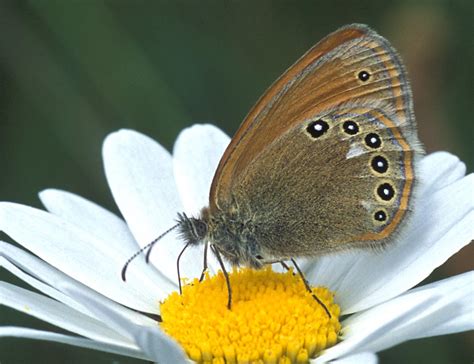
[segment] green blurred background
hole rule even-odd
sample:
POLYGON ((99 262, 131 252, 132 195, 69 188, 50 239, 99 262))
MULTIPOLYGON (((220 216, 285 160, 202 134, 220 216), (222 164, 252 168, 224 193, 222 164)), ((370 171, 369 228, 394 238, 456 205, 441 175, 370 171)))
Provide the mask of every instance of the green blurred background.
MULTIPOLYGON (((101 159, 101 142, 107 134, 120 128, 132 128, 148 134, 170 148, 179 130, 196 122, 213 122, 232 135, 248 110, 266 88, 291 64, 311 46, 328 33, 347 23, 359 22, 368 24, 390 40, 404 58, 412 82, 421 139, 429 151, 444 149, 461 156, 471 172, 474 164, 472 108, 473 62, 473 1, 271 1, 232 2, 228 1, 39 1, 0 1, 0 199, 38 206, 37 192, 45 188, 54 187, 72 191, 117 212, 105 181, 101 159)), ((52 343, 2 338, 0 342, 0 363, 135 363, 132 359, 52 343)), ((472 363, 474 338, 470 332, 410 342, 380 353, 381 363, 472 363)), ((473 248, 465 248, 431 276, 432 280, 472 269, 473 248)), ((0 307, 0 324, 63 331, 10 309, 0 307)), ((5 271, 0 271, 0 279, 24 285, 5 271)))

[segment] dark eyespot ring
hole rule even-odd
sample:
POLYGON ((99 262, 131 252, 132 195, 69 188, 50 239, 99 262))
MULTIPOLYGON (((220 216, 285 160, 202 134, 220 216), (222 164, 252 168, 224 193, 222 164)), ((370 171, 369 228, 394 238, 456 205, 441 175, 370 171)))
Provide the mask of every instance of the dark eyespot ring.
POLYGON ((348 120, 343 123, 343 128, 345 132, 346 133, 350 135, 354 135, 358 133, 359 129, 359 127, 357 123, 352 120, 348 120))
POLYGON ((360 81, 365 82, 369 80, 371 76, 372 75, 368 72, 364 70, 363 70, 358 73, 358 77, 360 81))
POLYGON ((382 210, 379 210, 374 213, 374 218, 376 221, 383 222, 387 220, 387 216, 386 212, 382 210))
POLYGON ((375 133, 368 133, 365 138, 365 142, 367 146, 375 149, 380 147, 382 143, 381 139, 379 135, 375 133))
POLYGON ((371 166, 373 170, 379 173, 385 173, 388 169, 389 166, 388 163, 387 159, 385 157, 378 155, 374 156, 371 161, 371 166))
POLYGON ((313 121, 308 125, 306 129, 309 134, 314 138, 317 138, 321 136, 325 133, 326 133, 329 128, 329 124, 320 118, 319 120, 313 121))
POLYGON ((384 184, 379 185, 377 189, 377 194, 381 199, 385 201, 389 201, 394 197, 395 193, 395 191, 391 184, 387 183, 382 183, 384 184))

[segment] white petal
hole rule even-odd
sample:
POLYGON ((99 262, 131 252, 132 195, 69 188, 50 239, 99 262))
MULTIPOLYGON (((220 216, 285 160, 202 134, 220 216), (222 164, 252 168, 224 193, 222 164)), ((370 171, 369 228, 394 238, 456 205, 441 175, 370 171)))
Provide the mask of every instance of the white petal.
MULTIPOLYGON (((66 282, 70 285, 75 286, 77 290, 81 290, 92 293, 92 290, 49 265, 43 261, 22 250, 11 245, 0 241, 0 265, 33 287, 49 296, 82 313, 91 316, 91 313, 73 299, 59 290, 62 284, 66 282)), ((109 304, 112 308, 121 312, 135 322, 143 324, 150 324, 154 321, 143 315, 127 309, 123 306, 104 298, 104 304, 109 304)))
POLYGON ((130 348, 94 341, 87 339, 69 336, 61 334, 37 330, 19 327, 4 327, 0 327, 0 337, 10 337, 27 338, 37 340, 55 342, 90 349, 137 358, 145 360, 148 358, 136 347, 130 348))
POLYGON ((133 347, 133 342, 125 337, 105 326, 102 322, 87 316, 65 305, 54 300, 41 295, 4 282, 0 282, 0 304, 13 308, 69 331, 86 337, 93 340, 110 344, 117 346, 123 346, 129 348, 133 347))
POLYGON ((92 233, 102 240, 107 243, 108 248, 112 250, 127 250, 134 253, 139 247, 124 221, 115 215, 100 206, 77 195, 68 192, 55 189, 48 189, 41 192, 39 196, 46 209, 55 215, 59 216, 69 223, 79 226, 84 230, 92 233))
POLYGON ((326 285, 337 292, 337 299, 345 313, 357 312, 396 296, 417 284, 425 278, 435 269, 469 242, 474 235, 472 224, 474 216, 474 199, 466 198, 474 188, 474 175, 469 175, 436 191, 429 189, 424 195, 419 197, 410 223, 393 244, 382 252, 362 251, 353 251, 323 258, 306 272, 311 281, 326 285))
POLYGON ((424 310, 431 302, 437 300, 428 294, 421 294, 406 301, 399 301, 393 305, 394 300, 387 302, 381 311, 378 306, 358 315, 351 316, 342 323, 342 341, 336 345, 324 351, 321 356, 317 358, 317 363, 321 363, 346 356, 369 351, 374 352, 371 348, 371 344, 385 333, 389 333, 396 328, 399 323, 414 317, 424 310), (363 316, 363 319, 358 318, 363 316))
MULTIPOLYGON (((209 204, 209 194, 211 183, 221 157, 230 140, 228 136, 215 126, 214 125, 195 125, 182 131, 176 140, 173 151, 174 172, 179 193, 184 206, 185 212, 190 216, 198 216, 201 209, 209 204)), ((202 249, 194 249, 185 253, 189 258, 196 261, 202 261, 203 254, 202 249)), ((208 259, 209 270, 214 274, 220 268, 219 264, 213 254, 209 254, 208 259)), ((188 277, 192 277, 201 272, 187 272, 188 277)))
POLYGON ((107 136, 104 142, 103 149, 104 166, 108 182, 115 200, 127 222, 129 227, 141 246, 144 246, 166 229, 174 225, 174 220, 178 212, 182 211, 182 207, 174 180, 172 161, 170 153, 157 143, 147 136, 131 130, 121 130, 107 136))
POLYGON ((209 194, 211 183, 221 157, 230 140, 228 136, 215 126, 206 124, 207 125, 195 125, 182 131, 179 135, 175 143, 173 151, 174 172, 179 193, 185 209, 184 211, 191 215, 197 215, 202 208, 209 205, 209 194))
POLYGON ((458 157, 447 152, 441 152, 443 151, 430 154, 421 159, 419 168, 417 169, 420 175, 422 187, 424 189, 438 190, 462 178, 466 172, 466 167, 464 163, 460 161, 458 157))
MULTIPOLYGON (((176 224, 177 213, 183 210, 175 182, 171 155, 156 142, 144 135, 130 130, 123 130, 109 135, 104 142, 103 151, 104 164, 108 182, 116 202, 133 234, 142 247, 176 224)), ((151 261, 176 289, 177 283, 176 260, 183 245, 175 233, 170 233, 161 239, 154 247, 151 261)), ((185 255, 182 266, 184 275, 191 269, 193 273, 198 272, 203 268, 198 262, 185 255)), ((129 271, 134 270, 132 265, 129 271)))
POLYGON ((332 348, 328 349, 321 358, 327 360, 356 351, 369 351, 374 352, 382 350, 412 339, 431 335, 435 333, 447 333, 474 329, 474 321, 472 314, 474 307, 472 300, 474 272, 464 274, 413 290, 401 296, 363 312, 352 316, 343 322, 343 341, 332 348), (455 325, 448 325, 452 331, 447 331, 444 322, 453 323, 455 325))
POLYGON ((13 264, 8 260, 0 256, 0 266, 4 268, 27 283, 31 286, 37 289, 46 294, 50 297, 54 298, 72 308, 76 310, 85 314, 89 315, 89 313, 85 310, 73 300, 68 297, 61 292, 46 284, 38 280, 31 277, 30 275, 26 274, 20 269, 13 264))
MULTIPOLYGON (((61 217, 69 223, 75 225, 80 228, 97 236, 99 241, 103 242, 106 246, 106 250, 123 256, 120 267, 114 266, 110 261, 107 267, 115 273, 121 269, 129 257, 136 253, 139 247, 125 222, 115 215, 94 203, 72 193, 54 189, 49 189, 41 192, 40 195, 41 200, 47 209, 52 213, 61 217)), ((163 296, 159 297, 154 296, 150 298, 155 302, 163 298, 167 295, 168 290, 174 288, 161 274, 157 274, 143 259, 135 259, 133 263, 133 268, 134 274, 138 277, 132 283, 130 278, 127 285, 120 285, 120 289, 128 290, 129 288, 135 287, 130 293, 129 297, 136 296, 134 290, 145 293, 156 293, 154 287, 158 286, 163 287, 168 287, 168 289, 163 291, 163 296)), ((116 284, 115 280, 109 284, 116 284)), ((133 307, 133 301, 129 306, 133 307)))
POLYGON ((187 363, 189 362, 182 348, 172 339, 161 331, 158 325, 155 327, 143 326, 133 323, 119 313, 102 304, 95 296, 85 294, 82 292, 76 291, 74 287, 67 287, 66 284, 63 288, 72 296, 77 298, 83 304, 99 316, 114 324, 117 331, 125 334, 133 336, 136 344, 153 360, 160 363, 187 363))
POLYGON ((0 229, 28 249, 53 266, 80 282, 114 300, 123 304, 145 312, 158 312, 156 301, 156 297, 163 297, 167 294, 162 287, 156 284, 147 291, 143 291, 135 288, 144 284, 133 284, 143 277, 136 271, 129 271, 129 281, 123 282, 120 277, 120 273, 125 257, 122 251, 108 249, 107 244, 91 232, 87 232, 52 214, 26 206, 3 202, 0 205, 0 229))
MULTIPOLYGON (((436 299, 430 301, 418 315, 413 316, 408 320, 402 321, 395 327, 390 332, 386 332, 370 344, 369 350, 378 351, 394 346, 402 342, 413 339, 472 330, 474 329, 474 270, 460 275, 427 285, 408 292, 400 297, 393 300, 395 304, 404 304, 400 302, 409 300, 418 295, 430 295, 436 299)), ((363 321, 368 319, 363 317, 354 318, 354 321, 363 321)), ((384 304, 379 308, 380 312, 384 312, 384 304)))

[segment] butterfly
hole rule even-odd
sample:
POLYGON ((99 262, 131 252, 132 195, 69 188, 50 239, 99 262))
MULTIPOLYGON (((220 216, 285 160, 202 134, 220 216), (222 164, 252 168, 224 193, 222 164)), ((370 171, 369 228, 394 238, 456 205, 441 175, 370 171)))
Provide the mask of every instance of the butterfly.
MULTIPOLYGON (((408 219, 417 181, 415 166, 423 151, 418 139, 411 90, 403 63, 388 41, 365 25, 353 24, 341 28, 321 40, 284 73, 261 97, 240 126, 220 160, 210 188, 209 203, 195 218, 182 213, 178 215, 177 224, 170 229, 178 229, 186 247, 202 244, 213 251, 225 272, 223 259, 236 266, 260 268, 265 264, 290 260, 300 257, 314 257, 350 249, 379 249, 391 244, 408 219)), ((142 250, 150 248, 159 240, 161 236, 142 250)), ((230 284, 228 280, 230 308, 230 284)))

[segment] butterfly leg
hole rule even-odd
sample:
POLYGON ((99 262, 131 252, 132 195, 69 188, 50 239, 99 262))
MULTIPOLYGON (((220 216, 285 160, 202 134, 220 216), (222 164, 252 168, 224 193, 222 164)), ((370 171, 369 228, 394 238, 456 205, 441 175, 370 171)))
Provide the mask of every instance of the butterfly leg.
POLYGON ((290 267, 283 261, 279 261, 279 262, 283 268, 287 270, 288 271, 290 271, 290 267))
POLYGON ((305 286, 309 293, 310 292, 311 293, 313 298, 321 305, 327 314, 330 319, 332 317, 328 309, 324 303, 314 294, 310 286, 303 273, 299 267, 296 262, 292 257, 291 260, 292 262, 299 274, 302 279, 305 286))
POLYGON ((228 273, 225 268, 222 258, 219 252, 215 246, 211 244, 211 249, 215 255, 220 265, 224 275, 226 281, 228 292, 228 302, 227 306, 229 310, 231 310, 232 298, 232 291, 230 283, 230 281, 228 273))
POLYGON ((180 271, 180 260, 184 252, 188 247, 190 244, 191 243, 187 243, 179 254, 177 258, 177 273, 178 277, 179 291, 181 295, 182 293, 182 287, 180 271))
POLYGON ((206 272, 208 268, 207 257, 208 251, 208 247, 209 243, 207 241, 204 246, 204 253, 203 268, 199 281, 200 282, 202 282, 205 276, 205 272, 206 272))
POLYGON ((277 259, 279 260, 274 259, 268 260, 262 259, 260 260, 263 266, 264 265, 271 265, 279 263, 285 270, 289 271, 290 269, 290 268, 285 262, 285 260, 291 259, 289 258, 287 259, 283 260, 277 259))

